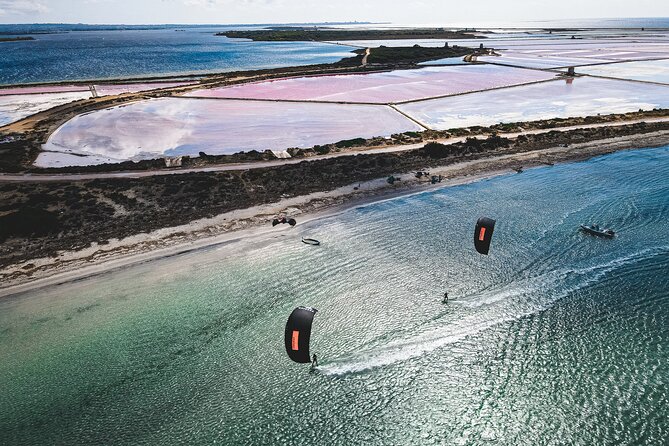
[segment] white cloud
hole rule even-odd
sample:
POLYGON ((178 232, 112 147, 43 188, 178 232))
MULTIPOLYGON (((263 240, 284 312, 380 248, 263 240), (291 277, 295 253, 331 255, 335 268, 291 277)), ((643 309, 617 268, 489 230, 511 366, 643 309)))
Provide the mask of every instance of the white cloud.
POLYGON ((453 0, 414 0, 406 2, 382 0, 161 0, 0 0, 0 23, 19 23, 34 22, 155 24, 162 23, 287 23, 333 21, 365 21, 388 22, 400 24, 427 24, 461 26, 483 26, 521 24, 528 20, 581 18, 596 17, 604 14, 610 17, 663 17, 667 16, 666 1, 650 0, 559 0, 474 0, 457 2, 453 0))
POLYGON ((42 14, 48 12, 49 8, 39 1, 25 0, 0 0, 0 15, 25 15, 42 14))

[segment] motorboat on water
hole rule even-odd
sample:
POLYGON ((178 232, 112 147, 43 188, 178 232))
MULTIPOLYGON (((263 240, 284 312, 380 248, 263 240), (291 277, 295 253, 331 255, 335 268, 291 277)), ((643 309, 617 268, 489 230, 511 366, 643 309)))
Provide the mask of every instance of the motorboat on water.
POLYGON ((583 225, 583 224, 579 226, 583 232, 593 235, 602 237, 611 238, 615 237, 615 233, 612 229, 604 228, 600 228, 599 225, 593 224, 595 225, 583 225))

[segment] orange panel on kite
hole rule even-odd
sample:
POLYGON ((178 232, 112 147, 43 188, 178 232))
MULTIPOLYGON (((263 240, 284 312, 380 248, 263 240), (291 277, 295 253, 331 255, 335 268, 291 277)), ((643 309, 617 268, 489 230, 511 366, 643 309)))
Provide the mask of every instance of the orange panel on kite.
POLYGON ((292 332, 292 350, 294 351, 298 351, 299 349, 299 331, 296 330, 292 332))

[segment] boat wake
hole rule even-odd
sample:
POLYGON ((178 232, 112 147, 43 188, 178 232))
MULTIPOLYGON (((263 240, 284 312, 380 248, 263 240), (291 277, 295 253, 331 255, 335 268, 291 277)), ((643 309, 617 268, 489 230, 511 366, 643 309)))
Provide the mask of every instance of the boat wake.
POLYGON ((669 255, 669 246, 645 249, 631 255, 612 260, 604 264, 576 269, 565 269, 551 272, 480 295, 475 295, 452 302, 467 309, 465 316, 444 326, 430 328, 417 335, 392 341, 382 346, 364 350, 352 356, 339 358, 318 368, 319 372, 325 375, 336 376, 354 374, 416 358, 445 346, 456 343, 499 325, 516 320, 546 310, 557 301, 581 289, 596 283, 609 273, 624 266, 640 262, 656 256, 669 255))

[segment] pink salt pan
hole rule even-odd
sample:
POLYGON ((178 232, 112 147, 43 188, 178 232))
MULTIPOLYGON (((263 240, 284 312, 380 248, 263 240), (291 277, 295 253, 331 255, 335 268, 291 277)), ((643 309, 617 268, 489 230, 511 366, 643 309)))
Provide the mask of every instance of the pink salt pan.
POLYGON ((335 102, 393 103, 462 93, 514 85, 519 85, 553 78, 556 74, 537 71, 486 65, 430 67, 420 69, 395 71, 378 73, 290 78, 228 87, 195 91, 185 95, 193 97, 243 99, 298 100, 335 102))

